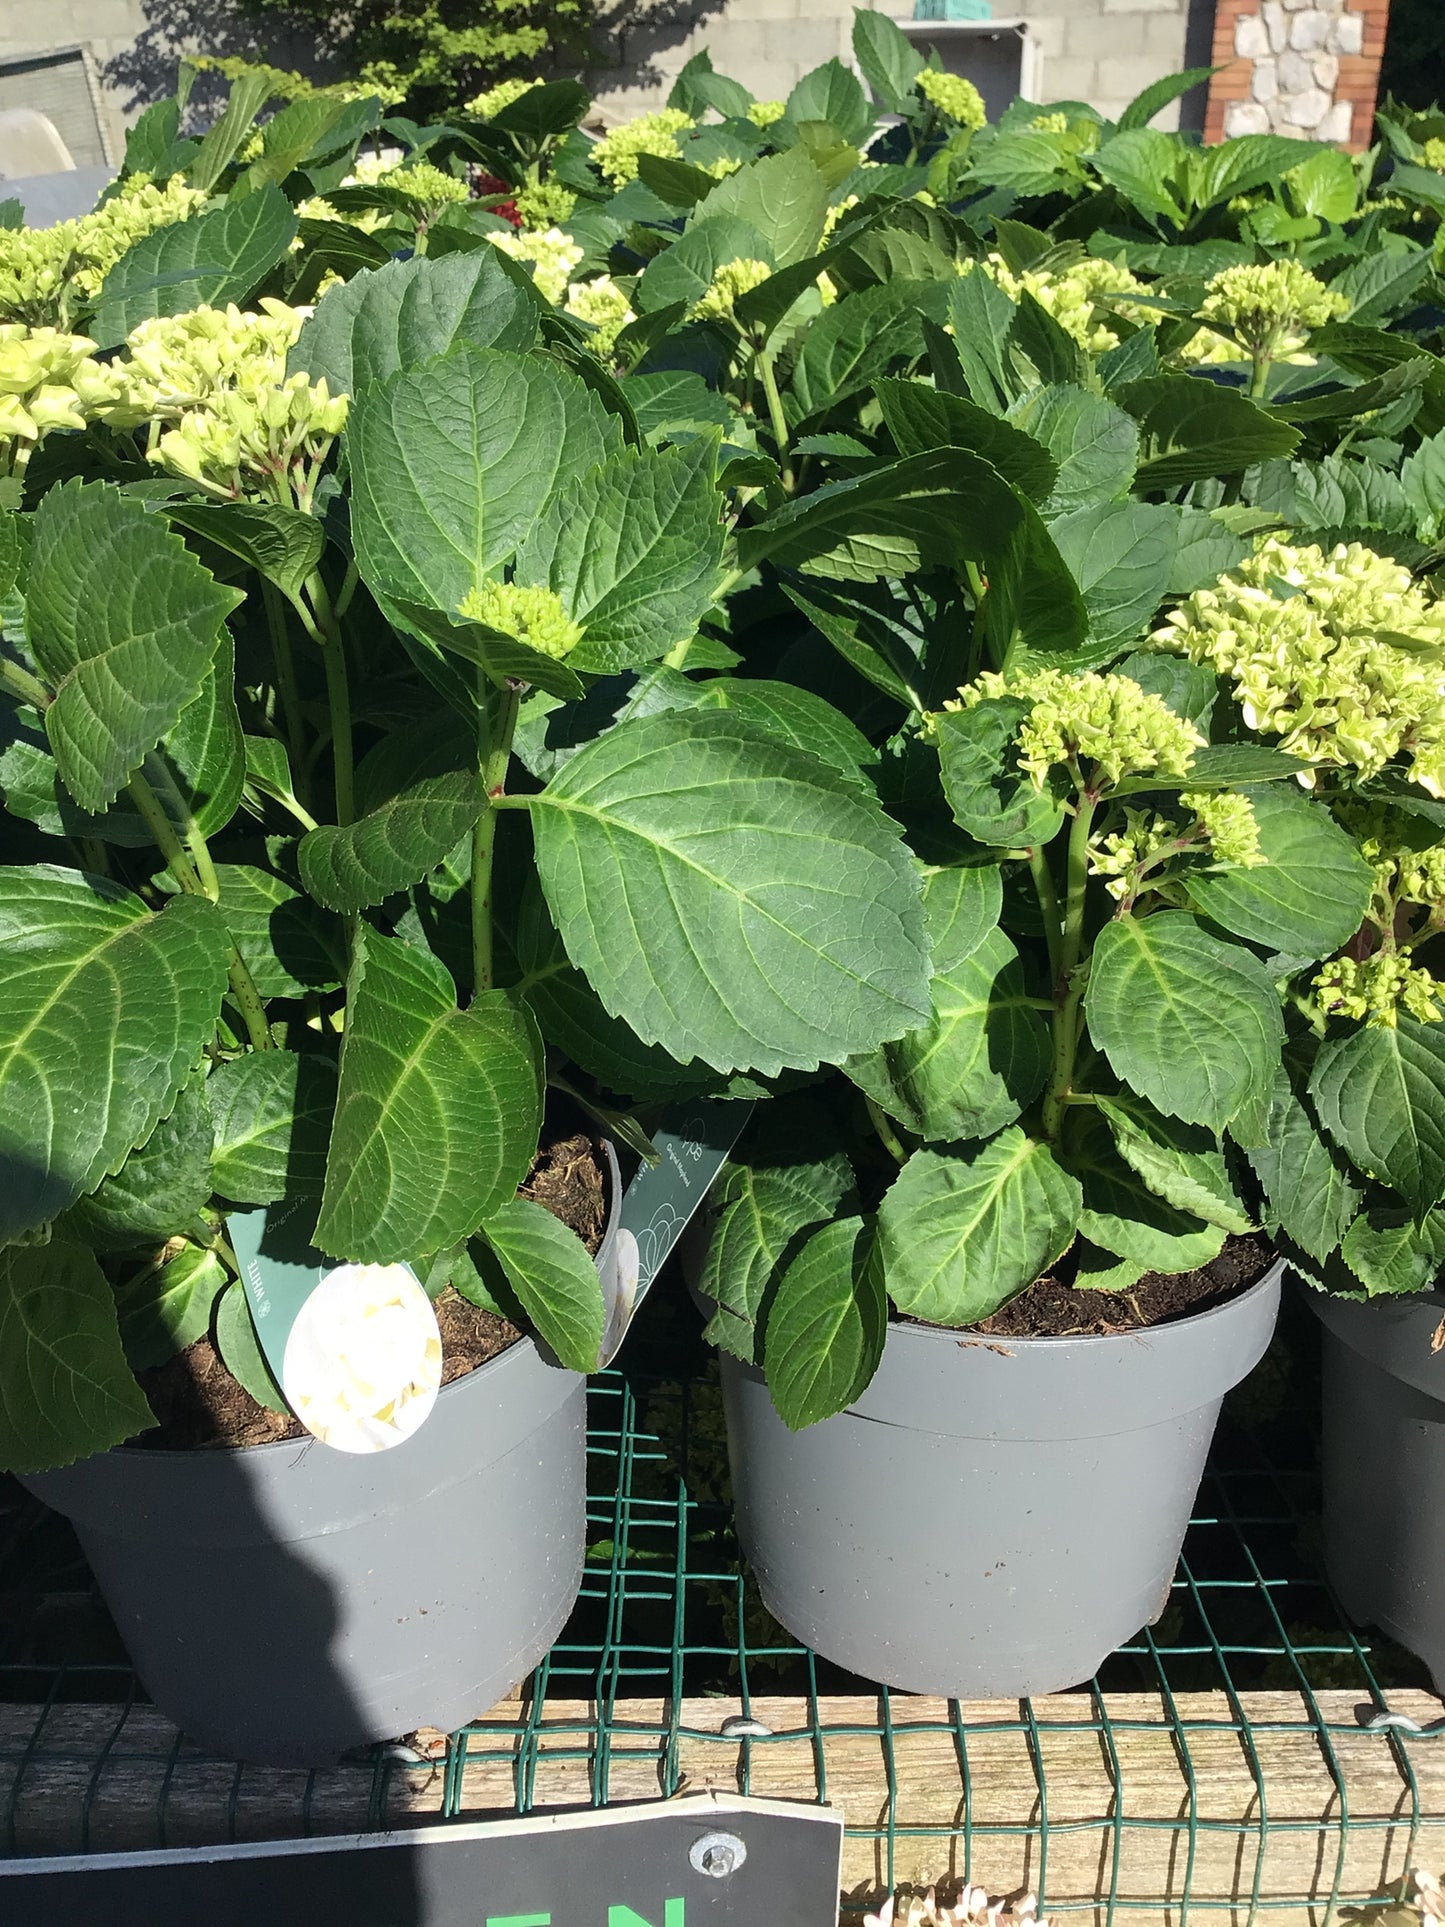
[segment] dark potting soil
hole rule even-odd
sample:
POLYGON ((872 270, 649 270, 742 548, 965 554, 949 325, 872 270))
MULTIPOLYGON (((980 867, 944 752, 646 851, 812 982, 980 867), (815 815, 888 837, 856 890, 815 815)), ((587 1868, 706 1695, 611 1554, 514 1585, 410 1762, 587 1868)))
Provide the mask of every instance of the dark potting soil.
MULTIPOLYGON (((159 1367, 136 1375, 158 1423, 130 1443, 160 1450, 248 1446, 306 1437, 305 1430, 291 1414, 270 1410, 251 1397, 225 1367, 209 1336, 203 1336, 159 1367)), ((606 1218, 607 1200, 602 1153, 591 1138, 578 1134, 542 1147, 519 1194, 542 1205, 579 1235, 592 1256, 599 1248, 606 1218)), ((442 1385, 448 1385, 506 1350, 523 1335, 509 1320, 473 1304, 448 1286, 434 1304, 443 1348, 442 1385)))
POLYGON ((1216 1258, 1198 1269, 1180 1274, 1147 1273, 1126 1293, 1075 1287, 1064 1275, 1046 1274, 987 1320, 969 1329, 988 1338, 1061 1336, 1116 1335, 1167 1324, 1213 1308, 1240 1294, 1264 1275, 1276 1255, 1262 1237, 1231 1237, 1216 1258))

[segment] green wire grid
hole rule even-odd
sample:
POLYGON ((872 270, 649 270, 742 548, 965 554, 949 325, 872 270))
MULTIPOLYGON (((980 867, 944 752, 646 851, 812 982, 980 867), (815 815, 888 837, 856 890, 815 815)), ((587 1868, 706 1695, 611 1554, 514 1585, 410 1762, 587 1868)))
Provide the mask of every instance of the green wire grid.
POLYGON ((865 1857, 875 1894, 927 1860, 933 1874, 1001 1887, 997 1869, 1024 1856, 1028 1883, 1050 1916, 1112 1923, 1329 1919, 1373 1894, 1351 1888, 1350 1847, 1367 1840, 1366 1863, 1412 1865, 1416 1834, 1445 1838, 1445 1735, 1361 1734, 1361 1721, 1429 1683, 1410 1657, 1346 1624, 1318 1569, 1317 1472, 1308 1416, 1317 1392, 1313 1321, 1295 1309, 1267 1361, 1227 1407, 1166 1611, 1075 1694, 971 1709, 878 1690, 796 1645, 768 1616, 740 1563, 730 1519, 720 1396, 690 1305, 665 1289, 648 1303, 619 1365, 593 1383, 589 1433, 589 1555, 579 1607, 520 1701, 452 1735, 442 1761, 427 1764, 381 1748, 338 1769, 286 1776, 201 1757, 148 1709, 65 1525, 13 1487, 0 1507, 0 1853, 35 1851, 37 1806, 67 1802, 66 1847, 151 1846, 253 1837, 286 1791, 284 1833, 354 1831, 409 1818, 608 1804, 707 1784, 706 1762, 737 1790, 825 1800, 838 1793, 838 1746, 857 1741, 880 1762, 872 1813, 849 1812, 854 1867, 865 1857), (1206 1812, 1198 1761, 1231 1734, 1249 1777, 1248 1814, 1224 1819, 1206 1812), (951 1818, 911 1813, 909 1761, 921 1745, 947 1757, 959 1796, 951 1818), (1166 1745, 1182 1790, 1180 1811, 1154 1813, 1130 1776, 1140 1737, 1166 1745), (1276 1777, 1279 1748, 1304 1743, 1330 1791, 1326 1812, 1296 1813, 1276 1777), (1071 1814, 1053 1760, 1084 1738, 1108 1794, 1086 1817, 1071 1814), (1089 1834, 1098 1846, 1094 1892, 1054 1891, 1050 1868, 1069 1852, 1071 1834, 1089 1834), (1124 1876, 1147 1835, 1168 1834, 1168 1905, 1124 1876), (989 1808, 1002 1744, 1030 1766, 1014 1810, 1000 1817, 989 1808), (1312 1869, 1305 1889, 1280 1893, 1268 1856, 1293 1835, 1312 1869), (1351 1802, 1362 1746, 1394 1792, 1361 1814, 1351 1802), (751 1719, 759 1702, 788 1709, 786 1725, 740 1738, 718 1730, 727 1716, 751 1719), (1260 1692, 1291 1693, 1289 1718, 1250 1718, 1249 1699, 1260 1692), (1220 1848, 1232 1861, 1231 1893, 1217 1890, 1220 1848), (1120 1717, 1121 1694, 1148 1717, 1120 1717), (132 1789, 119 1822, 115 1784, 132 1789), (1212 1693, 1208 1717, 1190 1704, 1212 1693))

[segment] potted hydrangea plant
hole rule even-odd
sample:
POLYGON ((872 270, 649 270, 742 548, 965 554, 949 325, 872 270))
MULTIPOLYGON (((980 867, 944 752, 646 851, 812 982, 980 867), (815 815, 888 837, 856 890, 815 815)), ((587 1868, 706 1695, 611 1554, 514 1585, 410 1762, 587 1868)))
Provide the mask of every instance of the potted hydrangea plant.
MULTIPOLYGON (((456 1724, 518 1682, 555 1636, 577 1592, 583 1548, 582 1378, 599 1354, 612 1154, 587 1136, 540 1151, 548 1073, 577 1033, 626 1056, 656 1093, 726 1086, 730 1073, 808 1069, 903 1034, 928 1006, 919 874, 894 825, 846 773, 805 747, 804 719, 760 704, 699 717, 636 713, 566 758, 544 751, 545 712, 688 645, 727 584, 716 436, 640 445, 629 403, 571 339, 546 349, 547 306, 491 245, 436 249, 438 200, 387 190, 384 219, 434 251, 359 268, 376 236, 291 205, 315 190, 346 198, 355 142, 302 168, 285 110, 212 168, 182 143, 199 201, 121 253, 70 320, 88 336, 15 320, 0 343, 8 501, 0 524, 6 937, 0 955, 4 1167, 0 1440, 5 1463, 73 1520, 149 1690, 194 1738, 246 1758, 308 1761, 424 1723, 456 1724), (262 1338, 239 1232, 261 1212, 303 1220, 314 1249, 366 1290, 404 1264, 435 1307, 448 1379, 424 1425, 394 1450, 353 1456, 301 1435, 262 1338)), ((362 1405, 398 1363, 349 1316, 327 1366, 362 1405)), ((396 1300, 374 1305, 401 1344, 396 1300)))

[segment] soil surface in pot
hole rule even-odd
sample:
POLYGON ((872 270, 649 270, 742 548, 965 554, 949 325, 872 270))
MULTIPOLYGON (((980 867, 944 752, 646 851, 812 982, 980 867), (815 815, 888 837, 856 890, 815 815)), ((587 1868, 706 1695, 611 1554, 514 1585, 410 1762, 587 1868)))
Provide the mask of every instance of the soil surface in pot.
MULTIPOLYGON (((307 1436, 293 1415, 268 1409, 253 1398, 227 1370, 209 1336, 203 1336, 161 1367, 138 1374, 139 1382, 159 1423, 130 1442, 137 1446, 166 1450, 257 1445, 307 1436)), ((599 1249, 606 1221, 607 1201, 604 1158, 593 1139, 579 1133, 542 1147, 519 1194, 542 1205, 577 1233, 592 1255, 599 1249)), ((443 1349, 442 1386, 473 1371, 517 1342, 523 1334, 509 1320, 475 1305, 447 1285, 435 1305, 443 1349)))
POLYGON ((1245 1291, 1263 1276, 1276 1256, 1266 1240, 1256 1236, 1231 1237, 1216 1258, 1202 1268, 1179 1274, 1146 1273, 1127 1293, 1080 1288, 1069 1281, 1067 1264, 1044 1276, 988 1319, 970 1330, 987 1338, 1116 1335, 1166 1324, 1212 1309, 1245 1291))

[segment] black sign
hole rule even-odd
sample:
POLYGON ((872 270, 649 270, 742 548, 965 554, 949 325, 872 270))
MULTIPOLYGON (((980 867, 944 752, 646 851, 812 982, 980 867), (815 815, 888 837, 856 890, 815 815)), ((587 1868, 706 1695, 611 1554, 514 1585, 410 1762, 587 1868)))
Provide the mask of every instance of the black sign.
POLYGON ((251 1927, 271 1921, 278 1927, 703 1927, 703 1923, 788 1923, 788 1927, 836 1927, 841 1869, 842 1815, 829 1809, 720 1795, 700 1795, 634 1807, 486 1823, 451 1822, 388 1833, 218 1847, 0 1861, 0 1919, 9 1927, 84 1919, 112 1927, 251 1927))

